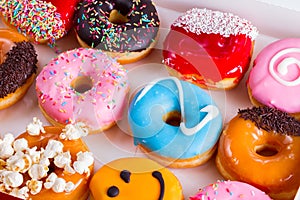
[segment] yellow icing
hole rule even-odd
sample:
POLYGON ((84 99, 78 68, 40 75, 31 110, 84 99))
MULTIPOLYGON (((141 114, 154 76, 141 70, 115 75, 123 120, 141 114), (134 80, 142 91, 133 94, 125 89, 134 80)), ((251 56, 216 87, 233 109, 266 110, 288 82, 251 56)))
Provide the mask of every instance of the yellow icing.
POLYGON ((115 160, 105 165, 96 172, 92 179, 90 183, 90 188, 92 195, 95 200, 104 200, 108 199, 121 200, 135 199, 144 200, 158 200, 161 191, 161 187, 158 180, 152 176, 152 172, 157 171, 161 173, 164 180, 164 184, 165 188, 163 200, 178 200, 183 199, 182 189, 180 184, 178 180, 174 174, 166 168, 153 161, 149 159, 145 158, 131 157, 133 158, 123 158, 115 160), (116 186, 119 190, 118 196, 114 197, 109 197, 107 194, 107 190, 112 186, 116 186), (121 171, 126 170, 131 172, 130 181, 129 183, 126 183, 120 176, 121 171))

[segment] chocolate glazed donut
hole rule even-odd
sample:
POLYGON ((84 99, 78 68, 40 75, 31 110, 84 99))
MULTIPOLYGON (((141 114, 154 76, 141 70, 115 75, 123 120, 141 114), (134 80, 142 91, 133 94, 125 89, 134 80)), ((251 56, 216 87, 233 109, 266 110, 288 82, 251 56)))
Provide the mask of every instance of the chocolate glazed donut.
POLYGON ((75 30, 78 36, 88 47, 103 49, 101 50, 112 52, 139 52, 148 48, 157 36, 160 23, 156 9, 151 0, 92 0, 94 1, 84 0, 78 5, 75 17, 75 30))

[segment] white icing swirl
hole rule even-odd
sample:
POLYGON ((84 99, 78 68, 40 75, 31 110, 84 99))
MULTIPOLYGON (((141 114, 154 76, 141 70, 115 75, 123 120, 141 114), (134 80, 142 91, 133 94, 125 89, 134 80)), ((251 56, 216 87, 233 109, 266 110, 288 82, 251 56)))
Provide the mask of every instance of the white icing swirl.
MULTIPOLYGON (((201 130, 207 123, 213 119, 218 116, 219 112, 218 108, 216 106, 212 105, 208 105, 201 109, 200 108, 200 112, 206 112, 207 114, 196 126, 189 128, 186 127, 185 111, 184 104, 184 94, 182 86, 180 80, 174 77, 170 77, 167 79, 173 80, 176 85, 178 89, 179 96, 179 100, 182 118, 182 122, 180 124, 180 129, 185 135, 189 136, 193 135, 201 130)), ((160 81, 165 80, 165 78, 161 79, 157 79, 154 83, 150 84, 144 88, 140 95, 137 97, 136 102, 143 98, 143 97, 156 83, 160 81)))
MULTIPOLYGON (((269 66, 269 70, 274 79, 283 85, 288 86, 295 86, 300 84, 300 76, 297 77, 297 79, 290 81, 285 80, 280 77, 275 71, 275 62, 282 56, 289 53, 300 53, 300 49, 298 48, 289 48, 282 50, 275 54, 270 61, 269 66)), ((297 59, 293 57, 286 57, 288 58, 284 58, 277 66, 277 72, 283 76, 288 74, 288 69, 292 64, 296 64, 300 71, 300 60, 297 59)))

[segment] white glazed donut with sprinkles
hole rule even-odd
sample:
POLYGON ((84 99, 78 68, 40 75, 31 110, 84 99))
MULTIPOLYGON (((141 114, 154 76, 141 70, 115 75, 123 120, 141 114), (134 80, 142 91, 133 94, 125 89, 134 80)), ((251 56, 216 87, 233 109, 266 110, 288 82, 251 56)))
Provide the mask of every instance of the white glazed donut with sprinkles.
POLYGON ((80 2, 75 15, 74 21, 75 29, 79 43, 84 47, 88 47, 97 48, 109 52, 110 55, 117 58, 118 62, 122 64, 134 62, 148 55, 155 44, 159 29, 160 21, 155 6, 151 0, 114 0, 110 1, 104 0, 95 0, 93 1, 85 0, 80 2))
POLYGON ((36 79, 36 90, 40 107, 46 118, 54 125, 63 126, 66 124, 82 121, 89 127, 91 133, 99 132, 109 128, 118 120, 122 117, 125 104, 125 101, 128 90, 127 75, 127 71, 119 64, 100 50, 80 48, 78 49, 70 50, 62 53, 45 66, 36 79))
POLYGON ((21 33, 27 36, 32 40, 39 43, 44 43, 48 42, 49 44, 54 45, 55 41, 65 35, 67 31, 64 23, 59 12, 58 12, 56 7, 52 3, 41 0, 7 0, 5 1, 0 1, 0 11, 5 23, 9 26, 14 27, 21 33))

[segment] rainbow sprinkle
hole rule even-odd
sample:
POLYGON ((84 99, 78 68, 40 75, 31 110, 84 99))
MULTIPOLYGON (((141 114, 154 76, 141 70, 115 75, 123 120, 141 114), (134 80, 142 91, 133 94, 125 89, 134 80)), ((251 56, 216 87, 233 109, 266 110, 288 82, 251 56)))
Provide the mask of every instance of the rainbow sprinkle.
POLYGON ((46 41, 48 42, 50 46, 55 46, 55 41, 65 35, 66 32, 64 24, 58 12, 56 7, 50 3, 40 0, 6 0, 0 2, 0 11, 5 20, 12 25, 16 27, 19 32, 32 38, 35 42, 46 41))

